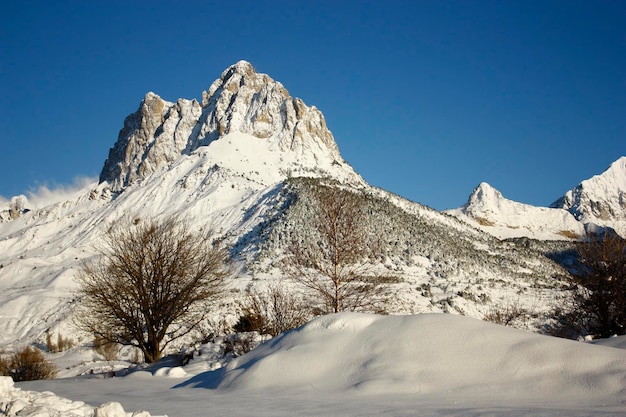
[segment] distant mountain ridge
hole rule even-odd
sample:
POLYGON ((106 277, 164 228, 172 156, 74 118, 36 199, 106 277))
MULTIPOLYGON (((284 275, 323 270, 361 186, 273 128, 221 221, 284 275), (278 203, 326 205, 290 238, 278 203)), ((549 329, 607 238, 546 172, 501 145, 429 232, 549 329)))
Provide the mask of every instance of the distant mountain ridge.
POLYGON ((543 240, 576 240, 583 239, 591 234, 602 233, 605 228, 610 228, 626 238, 626 157, 621 157, 602 173, 582 182, 553 203, 548 207, 538 207, 517 202, 504 198, 501 193, 486 183, 481 183, 471 194, 467 203, 460 208, 445 211, 501 239, 506 238, 528 237, 543 240))

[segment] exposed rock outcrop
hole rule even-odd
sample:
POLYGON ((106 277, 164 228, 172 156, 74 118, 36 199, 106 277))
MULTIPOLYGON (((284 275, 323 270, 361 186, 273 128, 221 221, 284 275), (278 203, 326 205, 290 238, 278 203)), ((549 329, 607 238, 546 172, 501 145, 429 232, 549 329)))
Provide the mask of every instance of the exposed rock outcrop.
POLYGON ((316 107, 307 107, 301 99, 291 97, 281 83, 275 81, 265 74, 256 73, 251 64, 245 61, 241 61, 226 69, 202 96, 202 104, 195 100, 180 99, 175 103, 168 102, 151 92, 145 96, 138 110, 127 117, 115 145, 111 150, 100 175, 100 182, 108 181, 113 191, 118 191, 138 180, 145 178, 160 168, 169 164, 178 158, 233 132, 245 133, 267 142, 267 149, 284 152, 315 153, 321 157, 342 161, 337 146, 321 112, 316 107))

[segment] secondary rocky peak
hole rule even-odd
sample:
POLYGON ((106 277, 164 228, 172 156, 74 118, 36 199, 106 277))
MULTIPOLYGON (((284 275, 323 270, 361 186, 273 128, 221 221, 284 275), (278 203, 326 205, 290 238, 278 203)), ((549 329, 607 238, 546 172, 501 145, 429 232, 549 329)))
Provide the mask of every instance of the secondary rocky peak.
POLYGON ((504 198, 500 192, 489 184, 485 182, 482 182, 476 187, 470 195, 467 203, 463 206, 464 210, 469 211, 477 207, 483 208, 487 206, 497 206, 500 200, 503 200, 504 198))
POLYGON ((481 182, 474 190, 472 194, 474 196, 481 199, 488 198, 502 198, 502 194, 496 189, 486 182, 481 182))
POLYGON ((292 98, 285 87, 265 74, 258 73, 248 61, 239 61, 222 72, 221 76, 211 84, 208 90, 202 93, 202 101, 180 99, 175 103, 168 102, 151 92, 146 94, 137 111, 127 117, 115 145, 110 151, 100 176, 100 182, 108 181, 114 191, 119 191, 128 185, 144 178, 183 155, 192 153, 199 147, 207 145, 231 133, 244 133, 265 141, 269 150, 314 154, 313 160, 322 158, 343 161, 331 133, 328 129, 323 115, 317 108, 307 106, 299 98, 292 98))
POLYGON ((622 156, 614 162, 602 173, 584 181, 569 191, 562 197, 553 203, 551 207, 565 208, 583 223, 594 223, 604 226, 611 226, 622 235, 626 235, 626 157, 622 156))
POLYGON ((566 210, 532 206, 507 199, 497 190, 488 184, 483 182, 472 192, 466 204, 458 209, 448 210, 447 212, 464 220, 501 239, 524 237, 530 237, 545 240, 579 239, 585 236, 584 226, 579 222, 566 210))

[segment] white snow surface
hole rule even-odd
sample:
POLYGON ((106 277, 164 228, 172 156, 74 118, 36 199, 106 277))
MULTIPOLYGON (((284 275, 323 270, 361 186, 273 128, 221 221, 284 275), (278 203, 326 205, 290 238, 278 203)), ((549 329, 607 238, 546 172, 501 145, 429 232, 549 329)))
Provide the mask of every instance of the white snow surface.
POLYGON ((58 416, 73 417, 151 417, 151 413, 144 411, 126 412, 119 402, 108 402, 96 407, 90 406, 81 401, 75 401, 59 397, 48 391, 42 392, 22 390, 16 387, 10 377, 0 376, 0 415, 28 417, 54 417, 58 416))
MULTIPOLYGON (((16 384, 23 392, 52 391, 75 402, 65 402, 48 393, 41 395, 50 399, 50 404, 96 404, 119 402, 125 410, 148 410, 154 414, 185 417, 215 415, 260 416, 414 416, 620 416, 626 414, 626 357, 622 349, 537 335, 460 316, 441 314, 429 314, 405 316, 384 316, 350 313, 343 313, 322 317, 268 341, 249 353, 233 360, 223 368, 214 370, 198 356, 185 368, 167 368, 138 371, 127 376, 106 379, 79 377, 16 384)), ((6 388, 1 403, 6 404, 6 388)))

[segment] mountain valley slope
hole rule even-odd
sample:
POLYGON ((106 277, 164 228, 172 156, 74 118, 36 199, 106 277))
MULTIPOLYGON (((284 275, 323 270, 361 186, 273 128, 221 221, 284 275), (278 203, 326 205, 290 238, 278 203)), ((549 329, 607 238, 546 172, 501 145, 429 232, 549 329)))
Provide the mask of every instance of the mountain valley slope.
MULTIPOLYGON (((384 240, 388 252, 379 267, 396 277, 393 301, 388 308, 391 313, 448 312, 479 318, 496 309, 518 304, 529 312, 516 326, 541 331, 550 321, 553 308, 568 303, 567 271, 533 247, 496 238, 449 215, 369 185, 343 160, 320 111, 289 95, 285 88, 265 74, 258 74, 250 64, 242 60, 224 71, 203 95, 202 103, 192 100, 165 101, 153 93, 148 93, 136 112, 126 118, 124 126, 103 167, 99 182, 89 185, 71 199, 36 210, 29 210, 28 201, 19 213, 6 206, 0 214, 0 348, 11 349, 29 343, 44 343, 47 332, 75 335, 79 342, 89 342, 89 335, 78 335, 70 322, 76 302, 74 276, 83 263, 98 255, 96 247, 102 232, 123 217, 184 216, 200 228, 211 228, 230 245, 239 269, 232 281, 231 296, 236 299, 251 281, 257 285, 282 280, 290 287, 278 265, 290 236, 310 228, 312 188, 337 184, 356 193, 367 203, 372 215, 371 230, 384 240)), ((236 322, 237 312, 228 301, 214 314, 236 322)))

